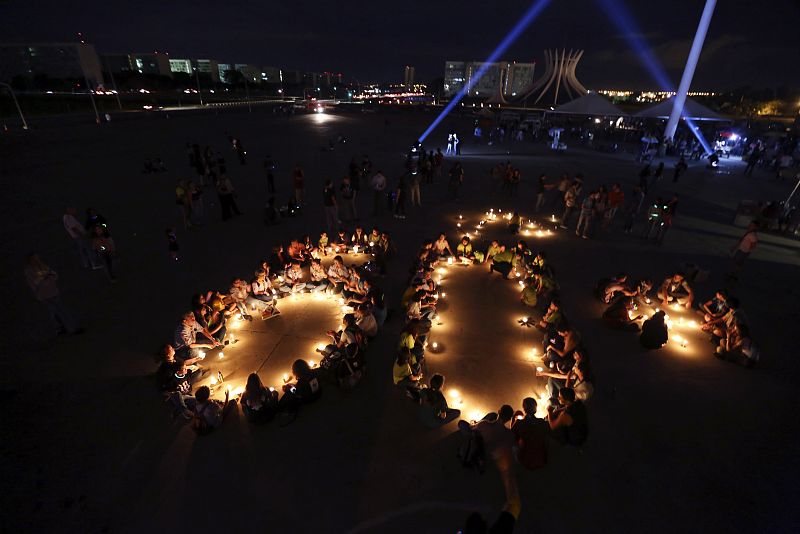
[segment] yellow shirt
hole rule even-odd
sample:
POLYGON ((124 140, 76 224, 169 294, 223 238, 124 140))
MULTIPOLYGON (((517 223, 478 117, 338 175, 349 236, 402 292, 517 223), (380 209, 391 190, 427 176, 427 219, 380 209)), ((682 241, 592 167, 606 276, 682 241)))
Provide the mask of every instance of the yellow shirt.
POLYGON ((404 379, 412 375, 411 366, 407 363, 399 366, 396 362, 393 366, 393 380, 395 385, 402 381, 404 379))

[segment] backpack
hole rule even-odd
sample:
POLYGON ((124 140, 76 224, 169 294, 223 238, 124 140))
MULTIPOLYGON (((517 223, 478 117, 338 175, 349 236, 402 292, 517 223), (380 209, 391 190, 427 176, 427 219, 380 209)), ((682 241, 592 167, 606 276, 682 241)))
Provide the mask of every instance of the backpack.
POLYGON ((458 455, 464 468, 474 469, 480 473, 484 472, 486 457, 485 448, 482 436, 478 431, 471 427, 469 423, 463 420, 458 423, 459 432, 465 436, 465 440, 459 448, 458 455))
POLYGON ((201 436, 210 434, 213 430, 213 429, 202 416, 202 414, 208 406, 207 403, 199 412, 194 414, 192 420, 192 429, 196 434, 201 436))

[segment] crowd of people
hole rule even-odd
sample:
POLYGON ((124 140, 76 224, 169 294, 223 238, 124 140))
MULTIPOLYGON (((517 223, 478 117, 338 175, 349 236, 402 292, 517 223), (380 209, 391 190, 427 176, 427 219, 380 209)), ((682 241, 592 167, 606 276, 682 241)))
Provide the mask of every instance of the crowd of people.
POLYGON ((301 406, 319 400, 325 383, 351 388, 359 382, 367 368, 366 349, 386 320, 388 313, 382 291, 377 283, 393 248, 388 233, 373 229, 369 234, 357 226, 351 234, 342 230, 331 240, 324 231, 315 244, 307 235, 284 246, 276 245, 268 258, 258 264, 251 278, 234 278, 227 290, 208 290, 195 294, 191 300, 191 308, 182 317, 171 342, 160 349, 161 363, 157 373, 158 387, 176 414, 192 421, 192 427, 199 434, 206 434, 221 425, 226 416, 239 403, 247 420, 253 423, 264 423, 280 416, 283 424, 293 421, 301 406), (215 389, 223 388, 224 378, 221 373, 209 376, 210 385, 193 386, 209 374, 201 365, 209 351, 230 346, 236 341, 230 330, 231 324, 258 319, 267 320, 280 315, 279 302, 283 297, 312 292, 338 299, 344 311, 340 328, 325 332, 331 341, 318 350, 322 358, 318 366, 300 358, 293 363, 291 376, 286 379, 281 392, 265 387, 257 373, 250 374, 241 392, 226 388, 224 400, 211 399, 215 389), (360 265, 345 266, 343 254, 368 254, 370 259, 360 265))
POLYGON ((438 319, 437 311, 446 295, 436 281, 436 273, 445 264, 483 265, 488 271, 519 283, 522 302, 531 309, 532 315, 524 319, 525 326, 534 326, 542 332, 542 364, 537 368, 536 376, 546 380, 546 395, 539 400, 527 398, 522 401, 523 411, 515 411, 508 404, 478 421, 460 421, 459 426, 466 438, 460 454, 465 466, 480 467, 488 454, 505 470, 514 457, 526 468, 535 469, 545 464, 548 439, 579 447, 583 445, 589 433, 585 404, 594 393, 593 378, 586 350, 581 341, 581 334, 569 324, 560 304, 554 270, 543 252, 533 252, 524 240, 508 246, 493 240, 485 251, 476 250, 467 236, 463 236, 456 247, 452 247, 444 231, 436 238, 424 242, 411 267, 408 285, 401 299, 405 325, 401 333, 393 370, 393 381, 396 387, 416 405, 421 422, 431 429, 459 419, 461 412, 448 405, 444 392, 445 377, 437 372, 429 376, 425 357, 426 351, 437 352, 437 344, 428 342, 428 338, 438 319), (537 416, 537 402, 545 402, 547 415, 544 419, 537 416))
MULTIPOLYGON (((713 354, 720 359, 751 368, 758 363, 760 354, 750 335, 750 328, 745 314, 741 308, 739 299, 720 288, 706 301, 699 301, 691 283, 683 273, 677 272, 664 279, 660 286, 654 287, 651 279, 644 278, 633 282, 626 273, 620 273, 612 277, 600 280, 595 287, 595 296, 607 305, 601 317, 608 327, 639 333, 640 344, 647 349, 654 350, 662 348, 670 338, 669 330, 673 324, 668 315, 668 309, 684 310, 697 316, 697 320, 691 319, 686 324, 698 326, 707 335, 712 347, 713 354), (648 308, 652 309, 651 315, 640 312, 648 308)), ((675 340, 683 344, 684 338, 677 334, 675 340)))

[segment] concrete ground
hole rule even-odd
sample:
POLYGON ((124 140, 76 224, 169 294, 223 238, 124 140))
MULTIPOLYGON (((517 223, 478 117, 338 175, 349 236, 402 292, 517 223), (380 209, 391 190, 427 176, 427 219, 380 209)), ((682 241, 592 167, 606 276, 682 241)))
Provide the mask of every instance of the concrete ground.
MULTIPOLYGON (((198 440, 184 422, 172 419, 153 386, 154 352, 170 337, 193 292, 213 287, 225 288, 233 276, 247 276, 278 241, 322 230, 321 190, 324 179, 344 176, 349 158, 367 153, 392 181, 402 172, 403 153, 433 117, 421 114, 273 116, 263 112, 228 112, 139 116, 102 125, 42 121, 31 132, 0 136, 4 220, 2 260, 5 340, 0 377, 5 409, 2 457, 4 529, 8 531, 107 532, 265 529, 272 532, 454 532, 472 509, 494 516, 504 503, 499 475, 491 468, 482 476, 462 470, 456 458, 455 424, 430 432, 417 423, 414 408, 391 385, 390 372, 401 321, 391 320, 370 348, 368 376, 347 395, 332 389, 288 427, 251 427, 237 413, 212 436, 198 440), (245 215, 223 224, 210 190, 206 194, 207 225, 187 232, 180 227, 172 195, 176 177, 193 177, 183 149, 188 140, 223 151, 245 215), (82 270, 59 220, 66 205, 95 207, 108 218, 119 249, 118 283, 111 285, 102 272, 82 270), (31 297, 21 273, 25 255, 35 249, 59 274, 64 299, 88 328, 83 336, 52 338, 44 311, 31 297), (277 161, 278 201, 289 197, 291 167, 299 161, 306 169, 308 205, 303 215, 267 228, 260 219, 267 194, 261 162, 268 153, 277 161), (165 227, 177 226, 182 260, 169 261, 164 235, 165 227), (241 167, 226 142, 228 133, 241 137, 251 161, 241 167), (170 172, 150 175, 140 173, 144 157, 163 157, 170 172), (320 150, 341 133, 349 139, 332 152, 320 150)), ((717 173, 694 164, 679 184, 659 183, 655 194, 681 196, 677 222, 661 248, 615 229, 588 242, 562 230, 530 244, 547 252, 557 270, 565 311, 586 339, 597 378, 597 392, 589 404, 590 438, 582 452, 553 445, 546 469, 516 473, 524 506, 516 532, 703 531, 795 532, 799 523, 796 442, 797 348, 789 334, 798 319, 798 242, 765 234, 736 288, 763 354, 760 367, 751 371, 717 361, 698 332, 686 331, 689 344, 645 354, 632 334, 607 331, 599 321, 601 306, 590 297, 595 280, 621 270, 659 280, 688 260, 710 271, 709 280, 695 286, 701 298, 723 285, 729 248, 743 231, 730 225, 739 199, 782 199, 791 187, 763 173, 744 178, 740 162, 725 160, 717 173)), ((466 141, 461 159, 467 172, 461 201, 449 201, 444 180, 422 189, 423 208, 410 208, 407 220, 370 216, 371 198, 365 193, 358 202, 364 225, 390 229, 400 251, 382 285, 396 308, 412 256, 423 239, 445 229, 454 244, 459 213, 473 223, 488 208, 531 212, 537 174, 584 173, 588 187, 620 181, 627 189, 637 181, 638 167, 629 154, 606 155, 577 148, 556 155, 540 145, 474 146, 466 141), (493 189, 487 178, 491 164, 509 159, 523 171, 522 185, 515 199, 493 189)), ((507 403, 520 407, 521 397, 542 391, 528 351, 540 338, 515 322, 524 314, 514 285, 478 267, 449 267, 443 278, 447 301, 432 335, 444 349, 428 356, 431 371, 446 374, 448 388, 459 390, 465 416, 507 403)), ((311 351, 341 314, 334 302, 305 299, 282 302, 282 317, 243 326, 238 343, 208 365, 237 381, 256 369, 267 383, 276 383, 295 357, 317 358, 311 351)), ((440 141, 451 127, 470 132, 469 118, 448 118, 430 138, 440 141)), ((483 244, 494 235, 513 241, 498 225, 482 233, 483 244)))

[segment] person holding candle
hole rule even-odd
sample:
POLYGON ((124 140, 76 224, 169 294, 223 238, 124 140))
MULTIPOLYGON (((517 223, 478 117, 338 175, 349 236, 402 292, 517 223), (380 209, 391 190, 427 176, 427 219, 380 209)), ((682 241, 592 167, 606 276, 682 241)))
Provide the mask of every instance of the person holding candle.
POLYGON ((252 316, 248 313, 248 309, 247 305, 250 297, 250 285, 241 278, 234 278, 229 291, 229 298, 239 311, 243 319, 250 321, 252 321, 252 316))
POLYGON ((223 345, 205 329, 196 320, 193 312, 186 312, 183 317, 181 324, 176 330, 174 338, 174 346, 179 360, 187 360, 199 358, 204 349, 211 349, 223 345), (202 333, 207 338, 208 342, 199 342, 197 338, 197 333, 202 333))
POLYGON ((328 279, 330 283, 328 290, 330 293, 337 294, 341 293, 350 277, 349 269, 345 266, 341 256, 337 255, 328 270, 328 279))
POLYGON ((727 291, 723 290, 718 290, 712 298, 705 302, 699 307, 704 314, 704 318, 702 328, 705 331, 711 330, 711 322, 720 319, 727 313, 728 309, 727 301, 728 295, 727 291))
POLYGON ((268 272, 264 269, 260 269, 256 271, 256 278, 251 284, 251 293, 247 301, 251 308, 255 311, 260 311, 262 320, 280 314, 276 307, 273 292, 274 288, 268 277, 268 272))
POLYGON ((662 301, 662 305, 666 306, 671 303, 677 304, 690 310, 694 297, 694 291, 682 273, 677 273, 665 279, 657 293, 658 298, 662 301))
POLYGON ((617 299, 611 303, 602 316, 604 323, 610 328, 626 330, 635 332, 639 332, 638 320, 642 319, 642 314, 634 315, 636 309, 635 300, 630 297, 623 297, 617 299))
POLYGON ((414 400, 418 401, 420 397, 419 393, 420 385, 420 381, 423 375, 421 370, 414 370, 412 367, 414 357, 411 352, 407 347, 401 347, 398 353, 393 366, 393 383, 400 388, 405 390, 407 395, 414 400))
POLYGON ((226 332, 226 316, 225 312, 214 311, 211 307, 206 304, 205 294, 197 294, 192 300, 192 312, 201 330, 206 337, 212 338, 220 342, 225 338, 226 332))
POLYGON ((727 333, 726 338, 721 340, 719 345, 716 349, 715 356, 722 360, 741 365, 748 368, 754 367, 758 362, 761 354, 751 339, 749 328, 745 323, 740 325, 734 325, 727 333))
POLYGON ((371 311, 371 306, 367 304, 360 304, 355 308, 356 323, 368 340, 372 339, 377 335, 378 329, 377 321, 371 311))
POLYGON ((557 405, 558 401, 558 392, 564 387, 568 387, 573 389, 577 398, 585 402, 591 397, 594 391, 593 381, 593 375, 586 354, 581 348, 573 352, 574 364, 563 372, 546 370, 536 372, 536 376, 547 377, 546 391, 551 405, 557 405))
POLYGON ((441 259, 445 259, 454 255, 444 232, 440 232, 438 239, 433 243, 433 251, 437 260, 441 259))
POLYGON ((456 253, 456 257, 461 260, 462 263, 470 263, 475 260, 475 256, 473 252, 473 247, 469 237, 465 236, 461 238, 461 242, 457 246, 456 253))
POLYGON ((569 325, 566 321, 562 321, 560 325, 556 328, 557 332, 557 336, 554 342, 549 344, 545 349, 544 362, 553 368, 559 365, 571 365, 573 360, 573 352, 579 348, 581 341, 581 336, 579 332, 569 325))
POLYGON ((501 251, 501 248, 497 240, 492 240, 490 246, 488 247, 484 256, 484 262, 493 259, 495 255, 501 251))
POLYGON ((310 274, 311 280, 307 283, 307 287, 311 287, 313 291, 324 291, 328 286, 328 278, 319 258, 312 258, 310 266, 310 274))
POLYGON ((536 328, 545 332, 545 339, 556 336, 556 327, 565 319, 561 311, 561 305, 559 300, 552 299, 544 315, 540 321, 535 324, 536 328))

